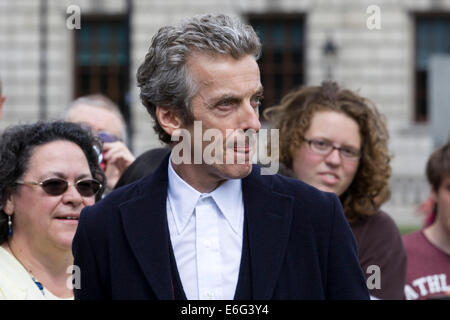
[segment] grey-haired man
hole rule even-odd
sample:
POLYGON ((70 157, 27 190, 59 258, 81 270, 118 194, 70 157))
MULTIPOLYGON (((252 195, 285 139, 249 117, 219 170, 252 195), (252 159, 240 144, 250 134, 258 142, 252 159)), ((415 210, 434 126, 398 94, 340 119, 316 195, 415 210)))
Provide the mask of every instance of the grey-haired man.
POLYGON ((141 180, 114 191, 96 205, 82 212, 73 246, 75 261, 81 272, 81 287, 75 290, 76 299, 344 299, 368 299, 369 295, 359 263, 354 239, 343 214, 339 200, 335 195, 321 192, 299 181, 276 175, 261 175, 259 166, 252 164, 252 153, 255 147, 250 138, 241 143, 235 142, 247 132, 257 132, 260 128, 258 113, 263 91, 257 60, 260 54, 260 42, 252 28, 229 16, 206 14, 189 19, 179 25, 162 27, 155 36, 143 63, 138 70, 137 77, 142 102, 155 121, 154 127, 161 140, 171 145, 172 151, 155 172, 141 180), (207 155, 212 144, 216 154, 232 161, 198 161, 196 154, 207 155), (198 131, 214 133, 215 139, 207 138, 198 143, 198 131), (180 143, 190 147, 179 152, 180 143))

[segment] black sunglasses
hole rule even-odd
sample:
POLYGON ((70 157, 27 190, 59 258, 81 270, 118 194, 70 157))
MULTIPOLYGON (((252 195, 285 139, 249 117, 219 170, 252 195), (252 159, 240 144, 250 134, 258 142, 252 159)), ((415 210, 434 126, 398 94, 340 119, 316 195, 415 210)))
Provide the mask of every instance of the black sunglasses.
POLYGON ((54 196, 58 196, 62 194, 67 190, 69 185, 74 185, 77 190, 81 196, 86 197, 92 197, 102 188, 102 184, 98 181, 94 179, 81 179, 72 184, 66 180, 59 178, 51 178, 41 182, 37 182, 29 181, 30 182, 22 181, 18 181, 15 183, 24 185, 35 186, 40 186, 48 194, 54 196))

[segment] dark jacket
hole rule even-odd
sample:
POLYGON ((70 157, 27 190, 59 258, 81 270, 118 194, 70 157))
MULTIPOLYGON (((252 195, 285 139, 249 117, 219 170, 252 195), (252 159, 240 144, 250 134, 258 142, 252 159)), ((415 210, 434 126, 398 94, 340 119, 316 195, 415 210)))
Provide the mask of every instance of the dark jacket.
MULTIPOLYGON (((251 174, 242 180, 248 255, 247 263, 252 276, 245 280, 251 288, 252 299, 369 299, 368 292, 359 262, 355 241, 338 199, 334 194, 322 192, 300 181, 278 175, 268 176, 260 175, 260 168, 254 164, 251 174)), ((166 211, 166 204, 168 180, 168 157, 155 172, 138 181, 114 191, 96 204, 83 210, 73 244, 74 262, 81 270, 81 288, 75 290, 75 299, 174 299, 173 269, 169 261, 174 261, 171 250, 166 211)), ((241 264, 240 278, 243 269, 241 264)))

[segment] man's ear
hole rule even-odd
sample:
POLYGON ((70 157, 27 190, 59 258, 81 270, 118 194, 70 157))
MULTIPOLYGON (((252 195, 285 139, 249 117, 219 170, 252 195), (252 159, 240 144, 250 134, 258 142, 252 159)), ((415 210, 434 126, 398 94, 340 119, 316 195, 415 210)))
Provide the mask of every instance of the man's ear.
POLYGON ((166 133, 172 136, 174 132, 182 127, 182 120, 175 113, 175 112, 169 109, 160 106, 156 106, 156 116, 158 121, 160 125, 166 133))
POLYGON ((436 203, 438 199, 438 190, 435 190, 434 187, 431 187, 430 197, 433 202, 436 203))

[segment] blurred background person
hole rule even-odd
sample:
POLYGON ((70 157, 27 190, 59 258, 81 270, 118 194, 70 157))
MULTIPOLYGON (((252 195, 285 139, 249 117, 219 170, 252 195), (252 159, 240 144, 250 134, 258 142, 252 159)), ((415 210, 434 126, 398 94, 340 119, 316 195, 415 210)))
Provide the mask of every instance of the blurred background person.
POLYGON ((103 142, 101 166, 105 172, 106 180, 107 192, 113 189, 119 178, 126 169, 135 159, 134 155, 130 151, 127 146, 127 130, 126 123, 117 105, 106 96, 99 94, 95 94, 76 98, 65 112, 64 120, 77 123, 81 123, 90 127, 99 137, 103 142))
POLYGON ((125 170, 116 184, 114 190, 122 186, 133 182, 151 173, 156 170, 166 155, 170 153, 171 149, 163 147, 149 150, 145 152, 136 158, 134 162, 125 170))
POLYGON ((94 204, 96 195, 102 192, 102 186, 104 175, 98 164, 98 156, 93 147, 97 141, 90 133, 77 124, 64 122, 41 122, 33 124, 13 126, 5 130, 0 139, 0 299, 73 299, 73 290, 67 284, 71 276, 67 271, 69 266, 73 265, 73 258, 71 248, 73 238, 77 227, 79 214, 84 207, 94 204))
POLYGON ((332 192, 339 196, 347 219, 357 241, 360 263, 366 277, 368 288, 372 298, 385 299, 402 299, 406 267, 406 256, 399 231, 393 219, 387 214, 380 210, 380 206, 389 198, 390 158, 388 151, 388 132, 382 117, 370 101, 349 90, 341 89, 335 82, 325 82, 320 86, 303 87, 292 91, 283 98, 280 105, 267 109, 264 114, 272 123, 274 128, 280 128, 280 163, 283 167, 280 173, 297 178, 323 191, 332 192))
POLYGON ((3 105, 6 99, 6 98, 7 97, 3 96, 2 83, 0 78, 0 121, 2 117, 3 107, 3 105))
POLYGON ((446 296, 450 300, 450 141, 433 152, 429 158, 426 167, 426 176, 431 188, 431 194, 430 199, 432 204, 431 217, 428 221, 429 225, 427 225, 422 229, 413 233, 403 236, 403 240, 407 255, 408 261, 405 289, 405 297, 410 300, 423 299, 439 296, 446 296))

